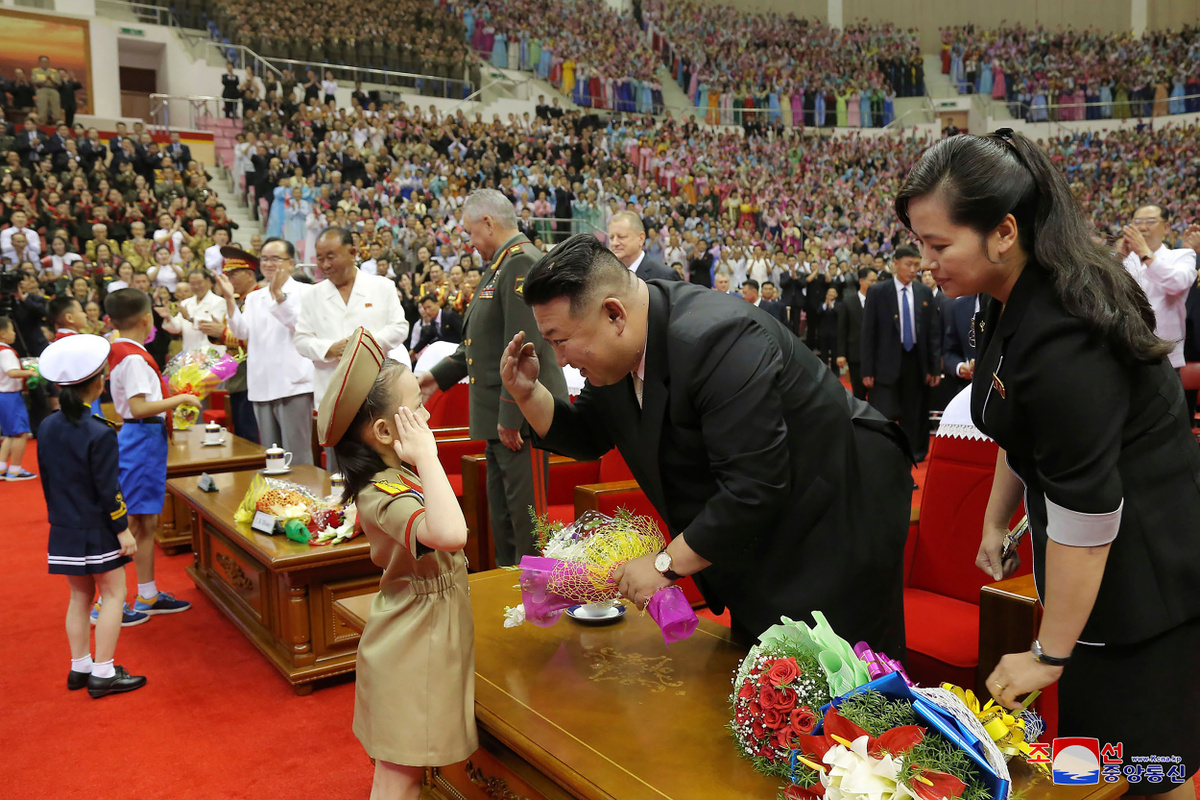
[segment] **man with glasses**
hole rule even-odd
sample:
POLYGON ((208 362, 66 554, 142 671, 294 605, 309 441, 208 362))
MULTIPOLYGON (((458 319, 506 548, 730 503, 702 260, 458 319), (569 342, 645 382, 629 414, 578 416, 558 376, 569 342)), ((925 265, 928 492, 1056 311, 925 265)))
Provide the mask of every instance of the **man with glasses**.
MULTIPOLYGON (((313 464, 311 439, 313 410, 314 363, 297 352, 293 339, 303 294, 312 288, 291 278, 295 262, 295 248, 291 242, 272 236, 263 245, 258 264, 268 284, 267 291, 250 291, 239 310, 232 281, 224 274, 216 277, 227 304, 227 327, 234 337, 246 342, 247 397, 251 402, 259 430, 259 441, 265 445, 278 444, 293 454, 293 463, 313 464)), ((227 258, 233 248, 226 248, 226 271, 232 270, 231 264, 252 264, 256 260, 249 254, 238 253, 236 258, 227 258)))
POLYGON ((1124 227, 1118 246, 1125 267, 1138 282, 1148 298, 1156 317, 1156 334, 1161 338, 1176 344, 1169 358, 1173 367, 1178 371, 1185 363, 1182 340, 1185 332, 1186 302, 1188 292, 1197 280, 1197 253, 1190 248, 1170 249, 1163 243, 1168 231, 1168 217, 1166 209, 1162 205, 1150 204, 1138 208, 1130 224, 1124 227))

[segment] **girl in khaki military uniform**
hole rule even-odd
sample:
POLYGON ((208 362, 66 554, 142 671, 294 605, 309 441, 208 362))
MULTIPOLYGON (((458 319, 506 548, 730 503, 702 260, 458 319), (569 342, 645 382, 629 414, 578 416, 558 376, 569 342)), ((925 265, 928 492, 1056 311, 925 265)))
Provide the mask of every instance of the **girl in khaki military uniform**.
POLYGON ((318 412, 318 424, 324 446, 334 446, 346 483, 345 498, 357 502, 359 524, 370 542, 372 561, 385 571, 358 647, 354 732, 375 764, 371 800, 418 800, 425 768, 466 760, 479 746, 474 716, 473 622, 468 595, 466 560, 462 552, 467 536, 465 520, 442 466, 416 379, 406 367, 384 356, 383 349, 362 327, 351 339, 318 412))

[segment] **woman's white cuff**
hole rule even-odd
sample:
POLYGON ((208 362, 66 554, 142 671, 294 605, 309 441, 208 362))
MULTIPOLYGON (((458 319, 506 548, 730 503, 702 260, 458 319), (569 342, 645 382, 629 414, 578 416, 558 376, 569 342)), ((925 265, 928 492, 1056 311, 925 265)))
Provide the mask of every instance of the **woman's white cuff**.
POLYGON ((1060 544, 1076 547, 1090 547, 1101 546, 1111 543, 1117 536, 1122 516, 1123 500, 1116 510, 1101 514, 1091 514, 1069 510, 1054 503, 1047 498, 1046 501, 1048 538, 1060 544))

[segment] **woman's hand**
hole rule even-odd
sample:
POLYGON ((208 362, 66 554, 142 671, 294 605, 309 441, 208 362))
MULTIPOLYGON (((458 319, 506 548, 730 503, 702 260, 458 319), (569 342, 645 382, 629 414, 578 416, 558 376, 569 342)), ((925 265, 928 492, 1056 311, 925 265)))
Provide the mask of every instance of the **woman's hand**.
POLYGON ((1011 576, 1020 565, 1020 559, 1015 549, 1009 553, 1007 558, 1002 559, 1001 554, 1005 538, 1010 531, 1006 527, 989 525, 985 524, 976 561, 976 565, 994 580, 999 581, 1011 576))
POLYGON ((987 679, 987 690, 998 703, 1011 710, 1019 709, 1022 703, 1017 699, 1056 682, 1062 674, 1064 668, 1043 664, 1035 659, 1030 651, 1005 655, 987 679))
POLYGON ((426 421, 418 416, 410 409, 401 405, 394 417, 397 437, 393 442, 393 449, 399 458, 418 467, 429 460, 437 458, 437 448, 434 436, 426 421))

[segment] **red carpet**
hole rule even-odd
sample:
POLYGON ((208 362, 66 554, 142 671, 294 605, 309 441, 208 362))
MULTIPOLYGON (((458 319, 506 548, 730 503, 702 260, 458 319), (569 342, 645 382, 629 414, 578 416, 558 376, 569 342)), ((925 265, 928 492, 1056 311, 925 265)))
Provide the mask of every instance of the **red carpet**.
MULTIPOLYGON (((156 556, 158 585, 193 603, 193 610, 177 615, 153 617, 147 624, 121 630, 116 662, 148 678, 148 686, 132 694, 92 700, 85 691, 68 692, 64 686, 70 658, 63 624, 68 597, 66 579, 46 573, 47 516, 39 481, 0 484, 9 567, 0 595, 9 620, 6 678, 0 678, 0 724, 5 732, 6 796, 52 800, 156 800, 160 798, 367 798, 373 768, 352 733, 353 682, 344 682, 299 698, 250 643, 203 597, 184 573, 192 555, 156 556)), ((132 564, 126 568, 131 599, 137 591, 132 564)), ((36 472, 36 456, 32 445, 24 464, 36 472)))

